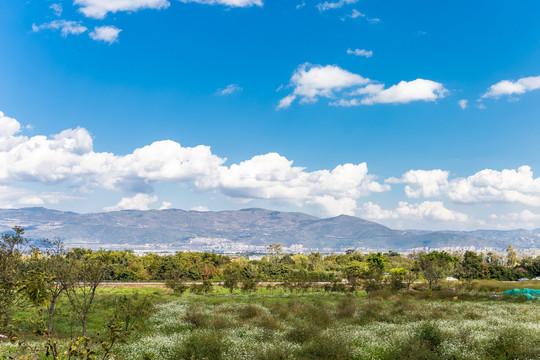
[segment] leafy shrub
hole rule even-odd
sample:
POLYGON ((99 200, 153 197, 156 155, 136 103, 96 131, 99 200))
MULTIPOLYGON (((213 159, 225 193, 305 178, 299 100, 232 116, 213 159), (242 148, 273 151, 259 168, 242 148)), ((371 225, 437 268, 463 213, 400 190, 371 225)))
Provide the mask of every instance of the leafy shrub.
POLYGON ((289 341, 299 344, 302 344, 312 339, 319 334, 320 330, 319 328, 305 324, 300 324, 295 326, 290 330, 286 333, 285 338, 289 341))
POLYGON ((218 331, 193 331, 186 340, 186 341, 178 346, 171 359, 182 359, 213 360, 221 360, 227 348, 227 344, 224 340, 222 333, 218 331))
POLYGON ((298 358, 305 359, 345 360, 352 358, 353 348, 352 343, 343 336, 341 336, 334 334, 329 334, 325 333, 315 337, 300 350, 298 358))
POLYGON ((257 306, 251 305, 246 305, 238 310, 238 314, 240 319, 244 320, 248 320, 258 316, 262 313, 261 309, 257 306))
POLYGON ((198 306, 191 306, 186 312, 185 316, 184 317, 187 322, 191 324, 197 328, 201 328, 206 326, 207 320, 207 316, 203 313, 201 308, 198 306))
POLYGON ((518 328, 505 328, 498 331, 496 335, 486 348, 487 357, 493 359, 517 359, 521 360, 536 359, 540 359, 540 339, 528 336, 524 331, 518 328))
POLYGON ((353 297, 349 296, 346 297, 340 300, 336 308, 336 315, 340 318, 348 318, 354 316, 357 310, 357 305, 353 297))
POLYGON ((426 322, 419 327, 409 340, 408 338, 403 344, 400 345, 390 357, 392 359, 399 360, 404 359, 427 360, 441 360, 443 359, 439 353, 443 337, 440 329, 434 322, 426 322))

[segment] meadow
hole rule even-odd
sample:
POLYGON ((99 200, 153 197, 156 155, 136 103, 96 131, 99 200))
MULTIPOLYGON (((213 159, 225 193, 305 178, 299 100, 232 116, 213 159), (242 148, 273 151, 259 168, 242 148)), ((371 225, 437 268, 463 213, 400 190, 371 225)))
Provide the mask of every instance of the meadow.
MULTIPOLYGON (((82 343, 75 345, 90 354, 65 351, 74 345, 69 341, 74 326, 69 313, 57 315, 53 337, 58 343, 59 359, 77 358, 144 359, 371 359, 540 359, 540 303, 512 297, 496 296, 509 286, 523 284, 492 281, 484 281, 473 291, 460 291, 451 282, 432 292, 419 285, 419 290, 397 292, 384 290, 371 292, 359 291, 350 294, 327 292, 317 289, 298 292, 259 287, 256 293, 244 294, 237 289, 231 294, 224 288, 217 286, 207 295, 197 295, 186 293, 179 295, 161 287, 102 287, 89 318, 88 335, 89 343, 83 347, 82 343), (100 341, 108 341, 104 331, 110 318, 114 315, 113 303, 123 296, 149 298, 151 310, 138 315, 135 326, 129 337, 120 342, 105 356, 100 341)), ((4 358, 32 359, 45 358, 45 353, 33 353, 16 342, 11 344, 3 342, 0 352, 4 358)), ((22 335, 38 344, 41 338, 32 334, 32 327, 38 315, 30 309, 22 309, 16 316, 22 335)))

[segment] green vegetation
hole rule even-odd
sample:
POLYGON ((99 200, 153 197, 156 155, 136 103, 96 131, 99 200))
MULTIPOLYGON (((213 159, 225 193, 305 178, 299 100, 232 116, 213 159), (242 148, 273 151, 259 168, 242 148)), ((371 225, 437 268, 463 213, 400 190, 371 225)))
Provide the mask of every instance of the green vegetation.
POLYGON ((540 307, 538 301, 516 296, 500 296, 503 291, 517 287, 539 288, 536 281, 509 283, 492 279, 492 270, 496 269, 496 277, 513 278, 538 275, 540 259, 519 258, 512 248, 508 249, 509 264, 491 254, 450 254, 445 252, 417 253, 405 258, 394 252, 363 255, 353 250, 341 255, 285 255, 278 244, 270 245, 269 256, 259 261, 207 253, 181 253, 171 256, 150 255, 139 257, 128 251, 91 251, 83 249, 64 250, 60 241, 45 242, 38 248, 25 238, 23 229, 15 228, 13 233, 2 235, 0 245, 0 289, 2 305, 0 309, 0 333, 8 337, 0 341, 0 359, 356 359, 540 359, 540 307), (107 285, 106 280, 137 280, 165 280, 165 286, 136 287, 107 285), (445 281, 445 276, 455 276, 461 281, 445 281))

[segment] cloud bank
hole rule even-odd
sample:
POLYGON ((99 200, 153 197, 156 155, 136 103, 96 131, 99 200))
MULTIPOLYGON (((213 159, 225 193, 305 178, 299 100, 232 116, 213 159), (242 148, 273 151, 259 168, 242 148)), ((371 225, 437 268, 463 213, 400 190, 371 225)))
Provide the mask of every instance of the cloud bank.
MULTIPOLYGON (((309 171, 283 156, 273 152, 256 156, 237 163, 227 164, 227 159, 214 154, 207 145, 186 147, 172 140, 158 141, 123 155, 94 151, 92 137, 85 128, 67 129, 50 136, 40 135, 29 137, 23 134, 24 128, 18 121, 0 112, 0 185, 0 207, 40 206, 78 199, 96 190, 116 191, 125 194, 117 204, 105 207, 107 211, 131 209, 170 208, 173 204, 167 201, 159 203, 155 191, 157 185, 165 183, 177 184, 196 193, 207 193, 220 195, 234 202, 245 204, 252 202, 266 203, 270 206, 291 206, 310 209, 324 216, 333 216, 341 214, 355 215, 398 225, 428 226, 433 223, 469 226, 490 223, 497 225, 503 221, 508 224, 526 226, 540 225, 540 218, 536 212, 522 207, 540 207, 540 178, 534 176, 530 166, 502 170, 484 169, 466 177, 451 177, 449 171, 439 169, 429 170, 420 169, 407 171, 398 178, 391 177, 381 182, 378 177, 370 173, 366 162, 341 164, 333 168, 309 171), (409 199, 423 199, 418 202, 400 201, 395 208, 386 209, 366 198, 390 191, 392 186, 403 186, 405 196, 409 199), (487 211, 492 211, 488 204, 498 204, 515 209, 505 213, 489 213, 484 216, 472 216, 457 209, 464 204, 487 205, 487 211), (24 184, 64 186, 70 192, 38 191, 19 187, 24 184), (450 207, 443 200, 451 202, 450 207)), ((354 81, 361 82, 363 78, 354 77, 354 81)))
MULTIPOLYGON (((332 215, 344 213, 354 214, 357 199, 373 192, 389 191, 389 185, 378 183, 373 175, 369 175, 366 163, 339 165, 331 170, 306 171, 303 167, 293 166, 293 161, 275 153, 256 156, 240 163, 225 166, 226 159, 213 154, 208 146, 184 147, 178 143, 170 140, 159 141, 135 150, 130 154, 121 156, 106 152, 94 152, 91 134, 84 128, 68 129, 49 137, 40 135, 32 137, 20 136, 21 126, 15 119, 0 114, 0 163, 5 164, 0 170, 0 185, 18 182, 53 184, 61 183, 87 191, 97 188, 132 193, 151 194, 156 183, 171 183, 184 184, 198 191, 219 193, 233 199, 248 201, 259 199, 302 206, 310 206, 320 209, 322 213, 332 215)), ((117 205, 108 209, 123 209, 147 206, 154 197, 139 197, 125 198, 117 205)))

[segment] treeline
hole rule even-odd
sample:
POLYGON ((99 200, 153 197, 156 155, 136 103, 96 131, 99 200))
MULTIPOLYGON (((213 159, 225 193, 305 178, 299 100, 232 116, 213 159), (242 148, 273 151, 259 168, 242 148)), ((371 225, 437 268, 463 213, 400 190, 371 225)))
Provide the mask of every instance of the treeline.
MULTIPOLYGON (((14 228, 12 233, 2 234, 0 246, 0 310, 0 326, 5 325, 6 317, 1 313, 9 313, 16 302, 11 300, 23 291, 34 301, 46 295, 51 299, 49 313, 53 316, 57 299, 64 292, 70 299, 70 303, 78 303, 84 332, 88 302, 91 303, 97 286, 104 281, 166 281, 169 286, 179 292, 186 291, 189 282, 221 282, 231 290, 240 285, 247 291, 260 282, 279 282, 290 289, 297 289, 307 283, 324 283, 337 289, 343 281, 350 287, 361 287, 368 290, 383 286, 406 287, 418 280, 425 280, 430 289, 436 288, 444 277, 451 276, 466 282, 478 279, 515 280, 524 277, 540 277, 540 258, 519 258, 516 251, 510 246, 504 259, 493 253, 479 254, 469 251, 462 254, 433 251, 429 253, 419 252, 403 256, 396 252, 363 254, 352 249, 343 254, 324 255, 317 253, 292 255, 283 252, 281 245, 273 244, 268 247, 268 255, 259 260, 255 260, 206 252, 178 252, 173 255, 163 255, 149 254, 139 257, 129 250, 118 251, 104 250, 95 251, 79 248, 65 249, 61 241, 45 241, 37 247, 23 237, 24 229, 14 228)), ((193 284, 192 292, 205 293, 201 284, 193 284)))
POLYGON ((364 255, 356 250, 349 250, 344 254, 324 255, 318 252, 307 254, 289 254, 282 252, 280 244, 274 244, 269 247, 269 254, 260 260, 250 260, 244 257, 223 255, 207 252, 178 252, 173 255, 148 254, 143 256, 137 256, 133 251, 127 250, 118 251, 104 250, 94 251, 80 248, 70 249, 66 252, 66 257, 80 259, 98 257, 110 263, 105 277, 105 281, 164 281, 173 276, 180 276, 189 281, 200 281, 204 280, 223 281, 226 275, 233 272, 246 279, 255 278, 259 281, 284 281, 293 273, 302 272, 311 282, 326 282, 348 277, 353 272, 364 278, 370 276, 370 266, 376 259, 383 273, 410 271, 418 273, 419 277, 424 277, 428 267, 432 267, 436 262, 441 276, 450 276, 460 279, 491 279, 505 281, 514 281, 524 277, 531 278, 540 276, 540 257, 518 257, 516 251, 510 246, 504 260, 495 253, 480 254, 470 251, 463 253, 432 252, 427 254, 422 251, 403 256, 396 252, 378 253, 364 255))

